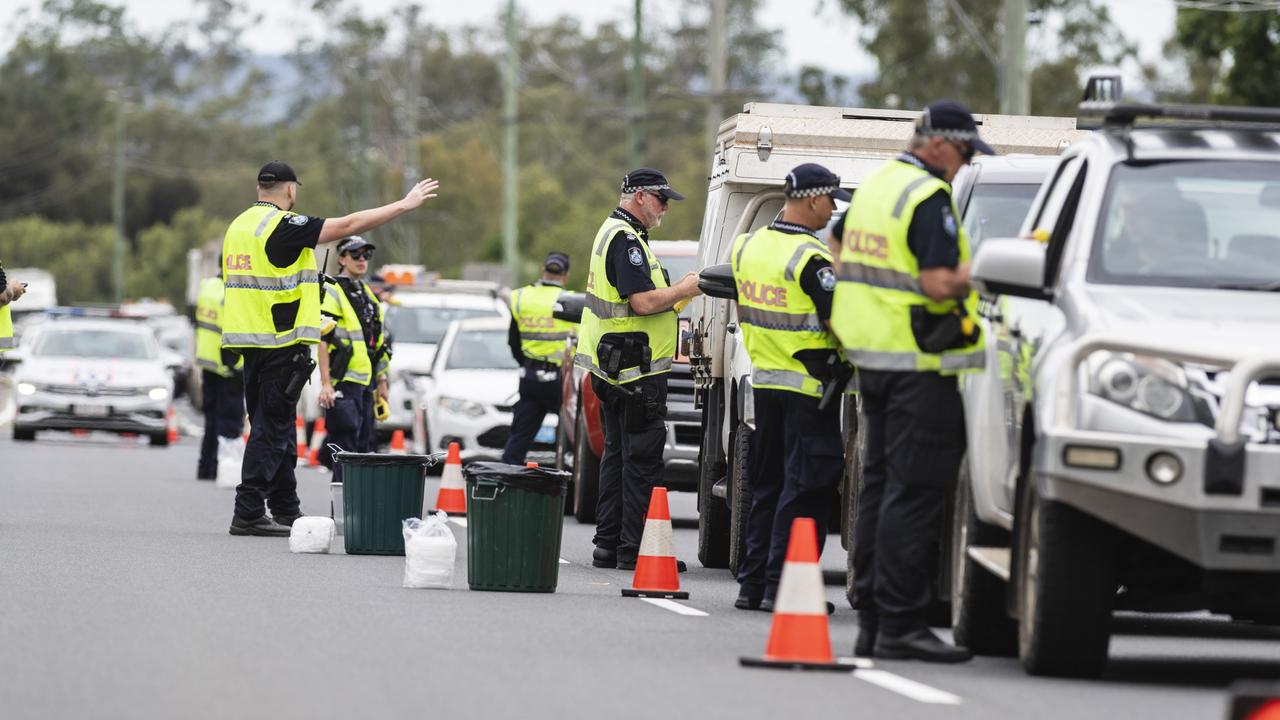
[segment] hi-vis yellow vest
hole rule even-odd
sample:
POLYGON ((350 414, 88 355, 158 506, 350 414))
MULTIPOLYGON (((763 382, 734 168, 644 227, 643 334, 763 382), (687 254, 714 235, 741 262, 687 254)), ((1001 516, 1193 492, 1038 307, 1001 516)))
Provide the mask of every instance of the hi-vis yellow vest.
POLYGON ((510 308, 520 333, 522 354, 529 359, 560 366, 565 342, 572 334, 575 324, 553 317, 553 308, 563 290, 559 286, 535 284, 512 290, 509 297, 510 308))
POLYGON ((753 365, 752 384, 754 388, 785 390, 820 398, 823 393, 822 382, 811 375, 794 354, 804 350, 838 350, 837 340, 819 318, 815 304, 799 283, 799 274, 814 257, 832 258, 827 247, 812 235, 787 233, 764 226, 753 234, 738 236, 730 255, 734 277, 738 290, 738 319, 743 332, 744 343, 753 365))
POLYGON ((0 308, 0 352, 14 349, 16 345, 14 338, 13 326, 10 305, 6 305, 0 308))
MULTIPOLYGON (((321 308, 325 313, 338 318, 333 329, 333 343, 352 349, 352 354, 343 377, 330 377, 330 383, 336 386, 338 382, 348 382, 368 386, 373 377, 388 374, 389 360, 386 354, 379 352, 385 346, 385 329, 375 341, 375 352, 379 357, 376 368, 372 361, 366 339, 356 311, 342 287, 327 283, 324 287, 325 295, 321 308)), ((377 309, 379 321, 384 321, 385 311, 383 306, 366 283, 359 279, 358 284, 377 309)), ((324 327, 324 334, 328 335, 328 327, 324 327)))
MULTIPOLYGON (((667 311, 645 316, 638 315, 608 280, 606 268, 609 244, 619 232, 634 234, 634 229, 625 221, 610 216, 601 226, 593 242, 586 292, 587 296, 575 358, 575 365, 586 369, 611 384, 625 384, 644 377, 669 372, 675 350, 678 320, 675 312, 667 311), (639 366, 623 367, 616 378, 609 378, 599 366, 597 346, 602 337, 608 334, 642 332, 647 335, 651 356, 650 370, 645 373, 639 366)), ((660 265, 646 244, 641 241, 645 261, 648 265, 651 279, 656 288, 669 287, 660 265)))
POLYGON ((276 268, 267 258, 264 245, 277 224, 296 215, 264 203, 254 205, 234 220, 225 234, 222 255, 226 291, 224 304, 222 344, 227 347, 276 348, 302 343, 318 343, 320 338, 320 315, 319 278, 313 250, 303 249, 294 263, 284 268, 276 268))
MULTIPOLYGON (((224 297, 224 284, 220 277, 212 277, 201 281, 196 307, 196 365, 224 377, 230 377, 233 373, 233 369, 224 364, 222 356, 222 316, 224 297)), ((244 361, 238 358, 236 368, 241 367, 244 361)))
MULTIPOLYGON (((840 268, 833 306, 832 327, 844 347, 849 361, 860 368, 893 371, 938 371, 944 374, 955 374, 983 367, 983 337, 965 347, 937 354, 921 351, 911 330, 910 308, 923 305, 928 312, 940 314, 953 312, 960 304, 954 299, 935 304, 922 291, 918 261, 908 245, 908 230, 917 205, 941 190, 950 197, 950 185, 921 168, 895 159, 875 171, 860 185, 847 211, 840 260, 840 268)), ((960 263, 970 261, 968 241, 952 199, 952 213, 956 217, 960 263)), ((971 291, 962 304, 969 318, 977 322, 977 295, 971 291)))

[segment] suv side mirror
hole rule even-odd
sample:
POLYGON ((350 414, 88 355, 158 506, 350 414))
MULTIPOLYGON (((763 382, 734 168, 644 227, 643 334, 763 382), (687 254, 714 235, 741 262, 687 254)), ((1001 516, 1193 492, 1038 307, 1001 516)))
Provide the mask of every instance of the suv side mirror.
POLYGON ((1048 301, 1052 296, 1044 287, 1044 279, 1047 246, 1034 240, 1012 238, 986 239, 978 249, 972 265, 971 277, 974 285, 980 293, 987 295, 1009 295, 1048 301))
POLYGON ((737 300, 737 289, 734 280, 730 263, 722 263, 704 268, 699 274, 699 289, 708 296, 722 299, 737 300))
POLYGON ((553 318, 574 323, 580 323, 586 302, 586 296, 582 293, 576 293, 564 292, 559 296, 559 300, 553 305, 553 318))

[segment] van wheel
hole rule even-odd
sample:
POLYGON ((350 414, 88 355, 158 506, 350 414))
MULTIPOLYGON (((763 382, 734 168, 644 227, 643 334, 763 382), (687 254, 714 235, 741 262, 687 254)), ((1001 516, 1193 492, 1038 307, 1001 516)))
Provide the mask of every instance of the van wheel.
POLYGON ((596 515, 598 500, 599 471, 600 459, 591 451, 585 419, 579 405, 575 420, 577 442, 575 446, 572 476, 574 486, 573 501, 574 516, 580 523, 589 524, 596 522, 596 515))
POLYGON ((729 564, 730 530, 730 510, 725 500, 712 495, 712 488, 726 471, 726 463, 719 451, 719 400, 718 387, 714 386, 709 390, 708 400, 703 409, 703 430, 699 455, 698 498, 698 559, 705 568, 727 568, 729 564))
POLYGON ((1009 542, 1000 529, 980 522, 973 506, 969 469, 967 459, 962 460, 955 495, 952 528, 950 606, 952 628, 956 643, 967 647, 980 655, 1011 656, 1017 652, 1017 623, 1005 613, 1004 582, 971 559, 966 551, 969 546, 1004 546, 1009 542))
MULTIPOLYGON (((557 470, 566 470, 570 465, 570 459, 572 451, 568 446, 567 435, 565 431, 563 422, 558 422, 557 427, 555 447, 555 458, 554 465, 557 470)), ((566 496, 564 511, 566 515, 574 515, 576 485, 566 496)))
POLYGON ((751 433, 751 429, 743 423, 738 422, 730 437, 730 465, 728 494, 730 535, 728 568, 735 577, 741 564, 745 558, 746 550, 747 523, 751 505, 751 488, 747 471, 751 433))
POLYGON ((27 442, 34 441, 36 438, 36 431, 31 429, 19 429, 15 427, 12 434, 13 440, 27 442))
POLYGON ((165 447, 170 444, 168 438, 167 432, 150 434, 148 437, 150 446, 155 447, 165 447))
POLYGON ((854 559, 858 500, 862 484, 862 462, 866 434, 861 431, 865 426, 859 414, 857 395, 847 395, 844 401, 843 429, 845 460, 845 468, 841 498, 842 507, 841 540, 846 553, 845 595, 850 607, 854 606, 855 590, 854 559))
POLYGON ((1040 498, 1031 482, 1020 505, 1020 513, 1026 513, 1019 540, 1018 604, 1019 608, 1018 651, 1023 666, 1030 674, 1066 677, 1098 677, 1106 667, 1115 585, 1115 571, 1112 532, 1107 525, 1069 506, 1040 498))

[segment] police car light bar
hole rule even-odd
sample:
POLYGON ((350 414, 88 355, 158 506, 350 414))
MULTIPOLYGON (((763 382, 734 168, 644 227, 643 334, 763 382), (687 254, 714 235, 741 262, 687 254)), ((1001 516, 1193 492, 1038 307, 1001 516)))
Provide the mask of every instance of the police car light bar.
POLYGON ((1100 100, 1087 100, 1079 104, 1078 111, 1081 120, 1089 119, 1101 121, 1103 127, 1126 128, 1135 126, 1140 118, 1157 121, 1153 125, 1187 125, 1214 126, 1228 124, 1244 124, 1265 129, 1280 129, 1280 109, 1256 107, 1134 103, 1100 100))

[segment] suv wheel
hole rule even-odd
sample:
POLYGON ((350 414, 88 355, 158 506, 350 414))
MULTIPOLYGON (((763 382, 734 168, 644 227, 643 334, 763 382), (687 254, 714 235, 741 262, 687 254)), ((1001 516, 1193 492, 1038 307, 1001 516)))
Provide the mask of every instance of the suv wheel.
POLYGON ((14 441, 23 441, 25 442, 34 441, 36 437, 36 431, 32 429, 21 429, 14 427, 12 436, 14 441))
POLYGON ((149 445, 153 447, 165 447, 170 445, 167 432, 162 432, 160 433, 155 433, 148 436, 149 440, 149 445))
POLYGON ((585 419, 580 405, 576 413, 575 423, 577 442, 575 446, 572 476, 574 486, 573 501, 574 515, 580 523, 590 524, 595 522, 598 499, 599 469, 600 460, 591 450, 585 419))
POLYGON ((730 437, 730 465, 728 494, 730 530, 728 568, 735 578, 739 568, 745 557, 748 518, 751 506, 751 488, 747 472, 751 433, 751 428, 738 421, 730 437))
MULTIPOLYGON (((565 431, 563 422, 557 422, 557 428, 555 446, 555 456, 554 467, 558 470, 566 470, 571 466, 570 461, 572 450, 568 446, 567 435, 565 431)), ((567 494, 564 513, 571 516, 574 512, 576 487, 567 494)))
POLYGON ((1025 669, 1031 674, 1067 677, 1098 677, 1106 666, 1114 595, 1116 590, 1112 533, 1107 525, 1066 505, 1040 498, 1032 481, 1026 491, 1019 511, 1025 513, 1018 545, 1019 556, 1017 586, 1019 615, 1018 642, 1019 656, 1025 669))
POLYGON ((967 458, 962 461, 955 494, 950 560, 951 566, 950 608, 953 633, 957 644, 965 646, 980 655, 1011 656, 1017 651, 1017 623, 1005 613, 1004 582, 971 559, 967 552, 968 546, 1005 546, 1008 542, 1000 529, 980 522, 973 505, 967 458))
POLYGON ((708 399, 703 408, 703 429, 699 454, 698 497, 698 559, 705 568, 727 568, 729 564, 730 530, 730 510, 725 500, 712 495, 712 488, 726 472, 726 462, 719 452, 719 387, 713 385, 708 391, 708 399))

